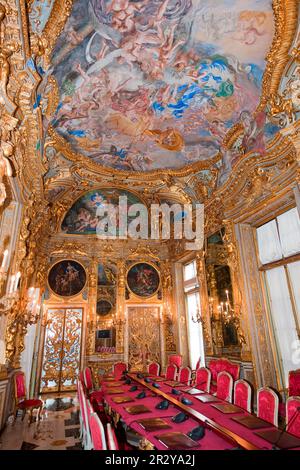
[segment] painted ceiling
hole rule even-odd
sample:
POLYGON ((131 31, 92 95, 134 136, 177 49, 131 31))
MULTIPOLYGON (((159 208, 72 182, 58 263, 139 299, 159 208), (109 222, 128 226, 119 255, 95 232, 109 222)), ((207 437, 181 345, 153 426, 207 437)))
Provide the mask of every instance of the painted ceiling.
POLYGON ((145 171, 164 169, 178 169, 197 162, 212 160, 222 149, 223 139, 233 125, 240 122, 244 131, 235 153, 229 154, 230 164, 242 153, 253 150, 263 153, 267 141, 272 138, 277 129, 267 121, 264 111, 255 112, 259 104, 266 56, 271 46, 274 33, 274 22, 271 0, 143 0, 139 1, 117 0, 77 0, 63 31, 56 44, 52 58, 52 72, 59 86, 60 102, 50 123, 54 130, 70 144, 73 151, 107 167, 124 170, 145 171))

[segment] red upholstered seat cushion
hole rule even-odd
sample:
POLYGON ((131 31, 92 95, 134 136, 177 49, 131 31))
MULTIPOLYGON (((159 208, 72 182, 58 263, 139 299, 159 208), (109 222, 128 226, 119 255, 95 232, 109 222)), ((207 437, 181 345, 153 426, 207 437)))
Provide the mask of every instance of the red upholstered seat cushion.
POLYGON ((19 403, 18 406, 21 410, 22 409, 33 407, 39 407, 43 405, 43 403, 41 400, 37 399, 26 399, 19 403))

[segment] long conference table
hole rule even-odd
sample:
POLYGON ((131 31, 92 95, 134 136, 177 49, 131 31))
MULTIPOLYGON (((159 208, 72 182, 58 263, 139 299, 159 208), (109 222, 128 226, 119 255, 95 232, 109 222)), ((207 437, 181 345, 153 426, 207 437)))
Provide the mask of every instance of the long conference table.
POLYGON ((251 415, 241 408, 235 407, 215 397, 193 387, 165 380, 160 377, 145 376, 135 373, 130 373, 126 375, 132 382, 126 385, 124 380, 118 380, 111 378, 103 378, 101 385, 104 395, 104 402, 109 413, 125 424, 126 428, 134 431, 141 436, 142 448, 162 450, 230 450, 234 449, 259 450, 286 449, 300 450, 300 439, 279 430, 270 424, 257 419, 255 415, 251 415), (205 426, 205 436, 191 445, 191 441, 182 445, 174 440, 174 433, 186 434, 199 426, 205 426), (150 418, 164 423, 161 429, 151 430, 148 420, 150 418), (172 418, 181 412, 188 415, 188 419, 180 423, 173 422, 172 418), (169 404, 168 409, 157 409, 156 406, 163 400, 168 400, 169 404), (236 420, 252 420, 251 428, 236 420), (183 397, 193 402, 188 405, 181 403, 183 397), (145 411, 136 413, 141 404, 145 407, 145 411), (142 399, 136 396, 144 391, 146 396, 142 399), (172 390, 179 390, 181 395, 173 395, 172 390), (129 391, 133 385, 137 385, 137 390, 129 391), (169 440, 165 438, 166 434, 170 435, 169 440))

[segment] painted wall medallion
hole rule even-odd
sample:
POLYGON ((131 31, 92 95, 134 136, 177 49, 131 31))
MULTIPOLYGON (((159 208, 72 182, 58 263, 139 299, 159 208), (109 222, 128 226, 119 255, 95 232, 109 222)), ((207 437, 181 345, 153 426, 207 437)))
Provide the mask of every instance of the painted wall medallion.
POLYGON ((86 283, 86 274, 85 270, 82 265, 77 262, 73 260, 63 260, 53 265, 49 272, 48 277, 48 283, 51 290, 57 295, 65 297, 68 297, 76 295, 81 292, 84 287, 86 283))
POLYGON ((155 294, 159 288, 160 282, 160 277, 158 272, 156 268, 150 264, 142 262, 134 265, 130 268, 127 274, 127 285, 130 291, 136 295, 142 297, 149 297, 155 294))
POLYGON ((112 309, 112 305, 109 301, 105 300, 99 300, 97 303, 96 310, 97 314, 101 316, 105 316, 109 314, 110 313, 112 309))

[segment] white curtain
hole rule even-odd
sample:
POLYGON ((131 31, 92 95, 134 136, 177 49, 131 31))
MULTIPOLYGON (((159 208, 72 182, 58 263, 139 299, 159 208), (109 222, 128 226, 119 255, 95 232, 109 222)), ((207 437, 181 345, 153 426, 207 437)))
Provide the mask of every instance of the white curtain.
POLYGON ((257 229, 257 238, 258 242, 259 258, 262 264, 266 264, 277 260, 282 259, 282 251, 278 234, 276 221, 273 220, 258 228, 257 229))
POLYGON ((200 356, 201 358, 201 366, 205 365, 204 349, 203 340, 203 334, 202 327, 201 323, 197 323, 193 322, 192 317, 196 318, 197 312, 198 307, 201 314, 201 309, 199 296, 198 292, 194 292, 186 295, 187 302, 188 322, 188 331, 189 347, 190 365, 192 369, 196 369, 195 368, 200 356))
POLYGON ((284 258, 300 252, 300 221, 298 212, 297 207, 288 211, 277 217, 280 241, 284 258))
POLYGON ((295 362, 295 348, 297 348, 298 342, 298 338, 293 314, 291 301, 284 267, 279 267, 266 271, 266 275, 270 296, 271 312, 276 339, 278 352, 281 360, 283 372, 284 386, 288 387, 288 372, 300 367, 295 362))
POLYGON ((33 358, 34 347, 36 328, 36 324, 32 325, 29 325, 25 337, 24 343, 25 347, 23 352, 22 353, 20 362, 22 371, 25 373, 26 383, 26 387, 27 391, 29 391, 29 387, 31 375, 32 366, 33 358))
POLYGON ((298 325, 300 325, 300 281, 299 283, 300 277, 300 261, 299 261, 292 263, 288 264, 288 269, 292 287, 293 291, 293 296, 295 301, 295 305, 297 312, 298 321, 298 325))

